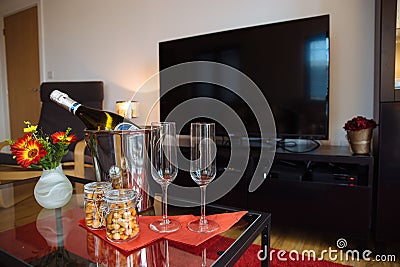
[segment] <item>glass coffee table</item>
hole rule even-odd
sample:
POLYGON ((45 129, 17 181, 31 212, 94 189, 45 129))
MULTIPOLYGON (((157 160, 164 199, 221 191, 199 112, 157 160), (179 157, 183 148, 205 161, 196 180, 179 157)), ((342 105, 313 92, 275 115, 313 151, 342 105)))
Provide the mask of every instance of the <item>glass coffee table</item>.
MULTIPOLYGON (((51 210, 44 209, 37 204, 33 196, 33 188, 38 178, 16 181, 0 181, 0 266, 130 266, 233 266, 253 243, 255 239, 261 235, 261 249, 269 252, 271 218, 270 214, 250 211, 227 231, 212 238, 199 246, 193 247, 174 242, 161 239, 137 250, 130 252, 121 251, 78 225, 78 221, 84 217, 83 202, 83 184, 93 181, 68 176, 74 187, 74 194, 71 200, 65 207, 51 210)), ((171 207, 168 215, 175 215, 188 214, 199 215, 200 207, 190 208, 171 207)), ((234 208, 212 205, 207 205, 207 215, 239 211, 234 208)), ((261 266, 269 266, 269 258, 265 257, 263 261, 253 258, 251 262, 261 266)), ((145 211, 146 215, 154 215, 154 209, 145 211)), ((264 258, 264 253, 259 253, 260 257, 264 258)), ((251 257, 257 257, 256 253, 251 257)))

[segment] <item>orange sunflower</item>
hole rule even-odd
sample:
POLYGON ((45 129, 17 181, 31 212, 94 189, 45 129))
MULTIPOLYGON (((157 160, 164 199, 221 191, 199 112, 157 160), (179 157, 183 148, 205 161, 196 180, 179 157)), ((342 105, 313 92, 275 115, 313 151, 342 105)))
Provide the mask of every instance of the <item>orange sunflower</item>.
MULTIPOLYGON (((21 147, 21 145, 18 145, 19 149, 15 150, 15 154, 18 165, 19 164, 24 168, 28 167, 32 164, 38 164, 43 157, 47 155, 47 153, 48 153, 38 141, 33 139, 29 139, 26 143, 24 147, 21 147)), ((20 142, 20 140, 22 144, 25 140, 21 140, 19 139, 14 145, 20 142)))
POLYGON ((56 144, 60 142, 64 142, 65 144, 69 144, 77 141, 77 139, 76 135, 73 135, 67 136, 67 133, 65 132, 57 132, 53 134, 52 133, 51 137, 53 141, 54 144, 56 144))
POLYGON ((27 144, 31 139, 32 141, 32 134, 28 133, 29 134, 24 134, 24 136, 18 139, 11 147, 12 154, 16 154, 17 151, 21 149, 24 149, 27 145, 27 144))
POLYGON ((61 164, 62 159, 68 152, 68 146, 73 142, 77 142, 77 137, 74 135, 69 135, 72 128, 68 127, 65 132, 56 132, 50 136, 42 131, 37 129, 38 126, 32 124, 28 121, 24 121, 26 126, 24 129, 25 134, 15 142, 12 140, 4 140, 10 145, 11 151, 18 164, 25 168, 30 167, 39 169, 40 168, 47 170, 54 169, 61 164))

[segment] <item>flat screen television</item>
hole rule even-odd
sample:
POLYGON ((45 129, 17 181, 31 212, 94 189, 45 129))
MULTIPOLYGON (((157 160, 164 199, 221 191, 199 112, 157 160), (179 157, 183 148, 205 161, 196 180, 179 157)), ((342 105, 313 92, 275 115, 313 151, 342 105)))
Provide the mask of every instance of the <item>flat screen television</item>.
MULTIPOLYGON (((319 16, 236 29, 190 37, 160 42, 159 47, 159 66, 161 71, 177 64, 196 61, 209 61, 225 64, 237 69, 249 77, 258 87, 267 100, 272 111, 276 127, 276 137, 281 138, 298 138, 322 140, 328 139, 329 111, 329 55, 330 51, 329 30, 329 15, 319 16)), ((163 86, 165 77, 160 75, 160 120, 174 120, 169 115, 177 106, 186 101, 194 98, 205 97, 216 99, 223 102, 234 110, 244 123, 248 136, 256 138, 260 137, 260 128, 248 104, 230 90, 218 85, 207 83, 197 82, 180 85, 170 90, 163 86)), ((180 126, 176 125, 178 129, 182 127, 180 134, 189 135, 189 124, 193 121, 203 121, 208 119, 200 116, 180 126)), ((227 129, 217 123, 216 135, 227 136, 227 129)))

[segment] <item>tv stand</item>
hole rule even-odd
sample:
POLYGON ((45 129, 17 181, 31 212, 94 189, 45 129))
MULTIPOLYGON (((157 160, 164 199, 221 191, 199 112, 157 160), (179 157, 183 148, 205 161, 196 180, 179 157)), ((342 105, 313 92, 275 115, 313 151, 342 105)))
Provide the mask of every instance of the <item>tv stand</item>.
MULTIPOLYGON (((281 149, 277 149, 273 165, 264 182, 256 191, 249 193, 248 188, 253 172, 249 172, 230 193, 217 202, 224 204, 238 203, 237 199, 241 200, 241 207, 246 209, 264 211, 272 213, 274 224, 302 227, 306 227, 339 233, 349 237, 364 240, 368 240, 371 227, 371 222, 373 187, 373 157, 368 155, 352 155, 347 146, 322 146, 315 150, 305 153, 289 153, 281 149)), ((259 152, 252 150, 253 168, 258 160, 259 152)))

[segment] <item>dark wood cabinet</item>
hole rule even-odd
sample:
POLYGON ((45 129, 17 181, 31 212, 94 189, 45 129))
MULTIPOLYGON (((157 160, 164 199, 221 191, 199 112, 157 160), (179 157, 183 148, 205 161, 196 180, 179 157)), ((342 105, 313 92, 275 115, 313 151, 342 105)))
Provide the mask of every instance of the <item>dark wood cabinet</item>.
POLYGON ((396 20, 397 0, 376 0, 376 14, 375 37, 375 85, 376 91, 375 98, 377 102, 387 102, 400 101, 400 90, 395 90, 394 84, 395 76, 395 61, 396 39, 396 20))
POLYGON ((374 222, 375 238, 378 243, 389 244, 400 239, 400 228, 398 227, 400 219, 399 209, 400 197, 400 90, 396 90, 394 82, 395 78, 396 29, 397 0, 376 0, 375 4, 376 16, 375 41, 375 106, 374 113, 379 125, 374 137, 374 153, 376 161, 375 192, 375 198, 376 202, 375 211, 375 218, 374 222))
POLYGON ((274 163, 266 180, 256 191, 248 194, 248 208, 272 213, 274 224, 309 228, 338 233, 358 239, 367 240, 371 229, 373 184, 373 169, 374 161, 372 156, 366 155, 351 155, 348 147, 330 146, 324 146, 312 152, 304 153, 289 153, 278 150, 275 156, 274 163), (282 169, 275 164, 283 164, 282 169))
MULTIPOLYGON (((249 184, 253 177, 256 164, 266 164, 258 160, 260 148, 251 148, 249 162, 242 178, 230 192, 215 202, 218 204, 233 206, 251 210, 271 212, 274 224, 307 228, 318 229, 328 232, 340 233, 345 236, 361 240, 368 240, 371 228, 373 200, 373 184, 374 160, 372 155, 352 155, 347 146, 323 146, 313 151, 305 153, 296 153, 286 152, 280 149, 276 152, 273 164, 262 185, 253 192, 248 192, 249 184)), ((218 147, 217 158, 219 173, 224 171, 229 159, 229 147, 218 147)), ((194 186, 188 183, 187 174, 182 172, 174 183, 186 186, 194 186)))
POLYGON ((376 204, 376 212, 375 229, 376 241, 383 243, 387 243, 400 240, 400 231, 399 227, 400 215, 399 209, 400 199, 400 102, 380 103, 379 143, 378 152, 378 166, 376 178, 376 204))

